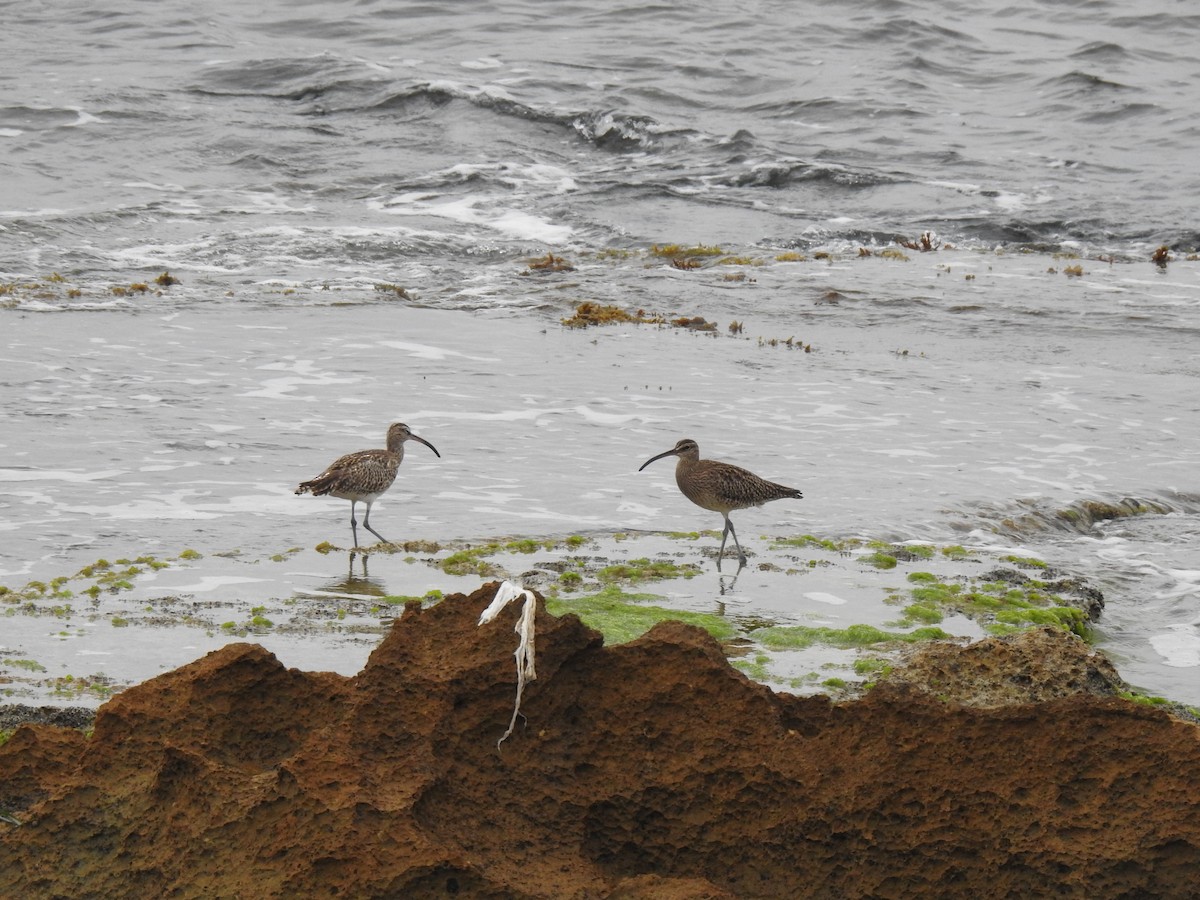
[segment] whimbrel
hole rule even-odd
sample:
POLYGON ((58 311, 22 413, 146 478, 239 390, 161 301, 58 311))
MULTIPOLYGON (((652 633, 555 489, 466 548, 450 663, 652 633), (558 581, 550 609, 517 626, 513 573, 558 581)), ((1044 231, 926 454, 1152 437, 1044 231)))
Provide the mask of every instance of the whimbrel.
POLYGON ((691 439, 681 439, 674 448, 654 456, 640 467, 640 471, 653 462, 671 455, 678 456, 675 474, 678 487, 687 498, 700 507, 721 513, 725 519, 717 565, 719 572, 727 537, 732 534, 738 553, 740 567, 745 565, 746 559, 729 516, 731 511, 761 505, 770 501, 787 498, 801 499, 803 495, 799 490, 768 481, 740 467, 722 462, 700 458, 697 442, 691 439))
POLYGON ((440 458, 440 454, 432 444, 411 432, 408 426, 402 423, 394 423, 388 428, 386 449, 371 449, 349 453, 337 459, 319 475, 298 485, 295 491, 298 495, 308 493, 318 496, 330 495, 351 501, 351 523, 355 550, 358 546, 355 512, 355 504, 360 501, 367 504, 363 522, 364 527, 383 542, 389 542, 369 525, 369 514, 373 503, 392 486, 403 458, 405 441, 414 440, 426 445, 440 458))

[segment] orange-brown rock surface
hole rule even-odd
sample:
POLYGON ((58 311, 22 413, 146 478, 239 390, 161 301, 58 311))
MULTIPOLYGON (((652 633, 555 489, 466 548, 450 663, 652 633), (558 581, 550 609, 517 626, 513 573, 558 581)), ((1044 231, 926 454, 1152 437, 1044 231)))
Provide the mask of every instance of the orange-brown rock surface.
POLYGON ((984 709, 955 705, 903 686, 877 688, 860 701, 843 704, 774 693, 730 668, 716 642, 698 629, 666 622, 635 642, 609 647, 573 616, 556 619, 538 610, 537 679, 526 687, 523 722, 498 750, 496 743, 511 717, 515 688, 513 606, 484 628, 475 624, 496 585, 423 609, 411 606, 355 678, 288 670, 259 646, 238 643, 122 693, 100 708, 92 738, 51 726, 24 726, 0 751, 0 799, 24 824, 0 826, 0 866, 6 895, 25 898, 582 897, 666 898, 737 897, 1188 897, 1200 891, 1200 728, 1159 711, 1091 694, 984 709))

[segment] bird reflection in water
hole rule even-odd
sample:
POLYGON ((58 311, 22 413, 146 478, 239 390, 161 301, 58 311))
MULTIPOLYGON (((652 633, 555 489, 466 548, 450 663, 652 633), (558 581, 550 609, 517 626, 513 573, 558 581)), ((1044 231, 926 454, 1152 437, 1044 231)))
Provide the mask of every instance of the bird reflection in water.
MULTIPOLYGON (((723 596, 734 594, 736 584, 741 572, 745 567, 745 563, 741 563, 733 575, 718 574, 719 594, 723 596)), ((724 615, 724 605, 722 602, 720 614, 724 615)))
POLYGON ((351 551, 349 555, 349 565, 347 574, 343 577, 332 580, 323 585, 321 590, 328 593, 345 594, 366 597, 385 597, 388 593, 382 580, 369 576, 368 565, 369 554, 351 551), (356 573, 356 561, 357 557, 361 557, 361 574, 356 573))

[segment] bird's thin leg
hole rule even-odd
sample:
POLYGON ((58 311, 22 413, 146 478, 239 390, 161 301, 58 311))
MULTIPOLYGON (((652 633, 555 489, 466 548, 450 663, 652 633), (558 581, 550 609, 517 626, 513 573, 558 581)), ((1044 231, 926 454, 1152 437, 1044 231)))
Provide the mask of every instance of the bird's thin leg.
POLYGON ((733 537, 738 552, 739 560, 739 570, 746 565, 746 557, 740 546, 732 521, 726 515, 726 526, 729 532, 733 537))
POLYGON ((357 532, 356 528, 357 524, 355 516, 355 507, 356 501, 351 500, 351 512, 350 523, 351 521, 354 549, 358 549, 357 532))
POLYGON ((371 508, 371 504, 367 502, 367 511, 364 517, 363 523, 365 528, 378 538, 382 543, 391 543, 369 525, 369 515, 371 508))
POLYGON ((721 570, 721 564, 728 534, 730 530, 731 524, 727 516, 726 515, 724 528, 722 534, 722 541, 717 560, 717 568, 720 573, 721 570))

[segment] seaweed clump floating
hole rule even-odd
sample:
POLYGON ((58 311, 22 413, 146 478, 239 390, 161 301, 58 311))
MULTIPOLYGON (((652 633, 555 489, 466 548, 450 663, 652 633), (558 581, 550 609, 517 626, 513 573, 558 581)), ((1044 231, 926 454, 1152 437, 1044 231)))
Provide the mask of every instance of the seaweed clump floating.
POLYGON ((545 257, 539 257, 529 261, 527 269, 519 274, 523 276, 528 276, 532 274, 542 274, 574 271, 575 267, 568 261, 562 257, 556 257, 549 251, 545 257))
POLYGON ((647 313, 640 308, 633 314, 622 307, 586 301, 577 306, 573 316, 561 320, 564 325, 571 328, 584 328, 594 325, 601 325, 625 323, 650 324, 662 324, 664 320, 661 315, 647 313))
POLYGON ((942 246, 941 242, 935 242, 931 232, 925 231, 920 236, 919 240, 915 241, 897 238, 897 243, 906 248, 912 250, 917 250, 921 252, 929 252, 938 250, 942 246))

